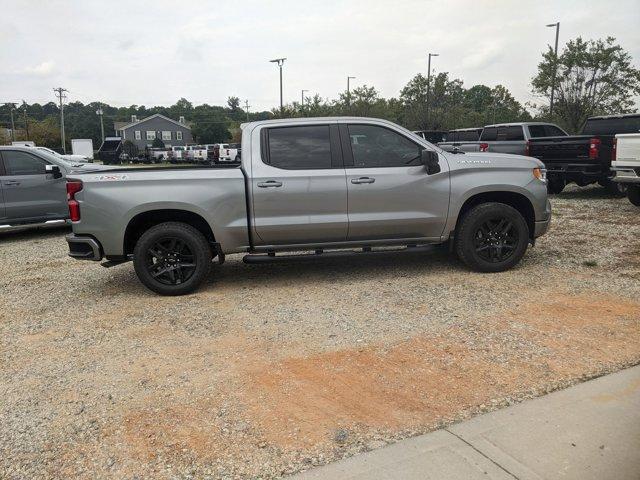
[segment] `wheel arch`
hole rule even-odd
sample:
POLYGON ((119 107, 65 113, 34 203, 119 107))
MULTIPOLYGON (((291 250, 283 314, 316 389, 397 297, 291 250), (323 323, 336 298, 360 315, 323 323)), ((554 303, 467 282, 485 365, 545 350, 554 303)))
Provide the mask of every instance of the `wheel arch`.
POLYGON ((167 222, 180 222, 190 225, 200 231, 205 237, 210 244, 216 243, 216 239, 210 224, 200 215, 192 211, 180 209, 166 209, 149 210, 139 213, 131 218, 126 227, 123 242, 123 249, 124 255, 128 255, 132 253, 137 242, 143 233, 153 226, 167 222))
POLYGON ((466 200, 461 207, 458 213, 454 230, 454 235, 466 213, 474 207, 481 204, 493 202, 502 203, 510 206, 514 208, 523 215, 528 227, 530 240, 534 242, 535 224, 535 210, 531 201, 524 195, 520 193, 509 191, 491 191, 489 192, 483 192, 473 195, 466 200))

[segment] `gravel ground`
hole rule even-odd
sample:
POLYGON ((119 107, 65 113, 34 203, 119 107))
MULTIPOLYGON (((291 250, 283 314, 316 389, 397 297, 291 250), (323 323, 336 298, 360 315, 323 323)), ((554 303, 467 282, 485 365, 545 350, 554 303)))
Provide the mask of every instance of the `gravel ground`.
POLYGON ((130 264, 108 269, 66 258, 65 230, 0 234, 0 479, 44 478, 275 478, 436 428, 487 411, 640 362, 640 211, 623 199, 610 199, 601 188, 570 188, 552 199, 555 217, 549 234, 539 240, 518 268, 506 273, 487 275, 471 273, 443 253, 389 255, 385 257, 326 259, 310 264, 244 265, 240 256, 232 256, 197 294, 179 298, 162 298, 149 293, 138 283, 130 264))

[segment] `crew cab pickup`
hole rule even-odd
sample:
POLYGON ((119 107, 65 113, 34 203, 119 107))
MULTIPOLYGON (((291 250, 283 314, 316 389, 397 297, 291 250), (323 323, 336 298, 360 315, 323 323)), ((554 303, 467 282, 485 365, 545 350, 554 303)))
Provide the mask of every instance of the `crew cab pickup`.
POLYGON ((386 120, 339 117, 287 119, 254 122, 241 125, 243 154, 239 166, 228 164, 212 167, 127 169, 76 175, 68 179, 67 187, 73 231, 67 238, 72 258, 98 261, 106 257, 106 267, 132 259, 140 281, 151 290, 164 295, 178 295, 194 291, 207 276, 215 257, 221 264, 227 254, 245 253, 244 262, 274 261, 282 251, 311 251, 313 257, 346 253, 326 250, 362 249, 363 255, 380 246, 416 247, 448 243, 466 265, 480 272, 499 272, 515 266, 524 255, 528 245, 548 230, 551 214, 542 162, 532 158, 495 154, 450 155, 405 129, 386 120))
POLYGON ((448 141, 437 144, 445 151, 458 152, 489 152, 504 153, 520 155, 528 155, 527 143, 530 139, 562 135, 568 135, 559 127, 553 124, 537 122, 522 122, 520 123, 511 123, 488 125, 483 128, 478 141, 452 142, 448 141))
POLYGON ((568 183, 574 182, 579 186, 585 186, 597 182, 615 195, 625 195, 625 184, 611 181, 614 173, 611 169, 612 152, 615 135, 621 133, 638 133, 640 129, 640 114, 630 114, 592 117, 587 119, 580 135, 543 138, 534 138, 528 141, 528 155, 539 159, 544 162, 548 172, 548 184, 550 193, 560 193, 568 183))
POLYGON ((614 181, 626 185, 627 189, 627 196, 630 202, 636 206, 640 206, 640 133, 631 133, 627 134, 617 134, 615 138, 612 159, 612 169, 615 174, 614 181))

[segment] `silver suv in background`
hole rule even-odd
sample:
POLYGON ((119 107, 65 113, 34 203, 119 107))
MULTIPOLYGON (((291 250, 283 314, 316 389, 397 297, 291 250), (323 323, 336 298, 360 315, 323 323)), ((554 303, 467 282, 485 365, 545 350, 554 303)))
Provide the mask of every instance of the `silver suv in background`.
POLYGON ((517 123, 509 123, 489 125, 484 127, 478 141, 476 142, 462 142, 458 145, 453 142, 442 142, 437 145, 445 151, 456 152, 487 152, 504 153, 528 156, 528 140, 535 138, 567 136, 566 132, 556 125, 542 122, 519 122, 517 123))
POLYGON ((109 169, 101 165, 71 162, 39 148, 19 146, 0 146, 0 228, 38 224, 64 223, 69 216, 66 194, 66 183, 65 178, 68 174, 89 169, 93 171, 109 169))

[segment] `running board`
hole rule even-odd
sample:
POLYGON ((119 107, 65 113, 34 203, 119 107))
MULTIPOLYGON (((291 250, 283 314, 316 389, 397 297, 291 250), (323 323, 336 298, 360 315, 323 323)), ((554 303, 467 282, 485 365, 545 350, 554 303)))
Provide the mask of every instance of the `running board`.
POLYGON ((420 253, 433 252, 435 249, 433 245, 423 245, 421 246, 409 246, 401 248, 389 248, 376 250, 372 250, 371 247, 363 247, 360 251, 350 250, 336 250, 325 252, 321 249, 316 249, 315 253, 277 255, 275 252, 269 252, 265 254, 248 254, 243 257, 243 262, 249 264, 257 264, 283 262, 305 262, 328 258, 351 257, 359 257, 381 255, 400 253, 420 253))
POLYGON ((71 223, 68 220, 60 219, 58 220, 50 220, 42 222, 28 223, 6 224, 0 224, 0 231, 4 231, 12 229, 34 228, 39 227, 60 226, 71 223))

